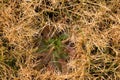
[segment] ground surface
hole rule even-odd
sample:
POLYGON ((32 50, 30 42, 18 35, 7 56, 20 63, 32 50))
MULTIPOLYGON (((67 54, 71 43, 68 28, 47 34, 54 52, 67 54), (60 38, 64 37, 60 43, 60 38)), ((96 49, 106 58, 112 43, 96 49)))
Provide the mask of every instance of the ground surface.
POLYGON ((0 80, 120 80, 120 0, 0 0, 0 80))

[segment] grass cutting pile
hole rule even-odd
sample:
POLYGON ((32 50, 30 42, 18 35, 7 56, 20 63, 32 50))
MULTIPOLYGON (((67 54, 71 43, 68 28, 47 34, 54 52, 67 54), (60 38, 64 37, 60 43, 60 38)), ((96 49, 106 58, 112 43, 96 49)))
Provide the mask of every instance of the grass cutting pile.
POLYGON ((0 80, 120 80, 120 0, 0 0, 0 80))

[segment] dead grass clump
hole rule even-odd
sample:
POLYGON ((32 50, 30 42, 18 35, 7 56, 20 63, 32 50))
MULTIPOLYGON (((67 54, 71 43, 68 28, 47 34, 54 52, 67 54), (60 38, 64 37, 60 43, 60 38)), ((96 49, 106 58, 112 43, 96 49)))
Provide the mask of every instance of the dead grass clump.
POLYGON ((119 16, 120 9, 120 0, 84 0, 51 0, 1 0, 0 3, 0 80, 58 80, 94 80, 92 79, 99 80, 116 80, 120 79, 120 39, 120 14, 119 16))

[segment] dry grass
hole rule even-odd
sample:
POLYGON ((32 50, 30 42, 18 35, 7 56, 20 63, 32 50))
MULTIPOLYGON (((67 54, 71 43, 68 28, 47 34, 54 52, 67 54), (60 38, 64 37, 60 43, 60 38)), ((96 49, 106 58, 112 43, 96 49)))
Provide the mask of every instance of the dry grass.
POLYGON ((0 0, 0 80, 119 80, 120 78, 120 0, 0 0))

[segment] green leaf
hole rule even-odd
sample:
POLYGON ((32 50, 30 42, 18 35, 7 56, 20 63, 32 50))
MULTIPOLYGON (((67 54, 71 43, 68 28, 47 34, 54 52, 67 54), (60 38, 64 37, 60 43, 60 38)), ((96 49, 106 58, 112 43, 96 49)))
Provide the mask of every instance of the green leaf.
POLYGON ((62 48, 62 42, 58 39, 56 39, 56 41, 54 43, 55 46, 60 48, 61 46, 62 48))
POLYGON ((63 34, 61 35, 60 36, 60 40, 64 40, 68 38, 68 35, 67 34, 63 34))
POLYGON ((61 55, 60 53, 60 58, 63 59, 67 59, 68 58, 68 54, 66 53, 62 53, 61 55))
POLYGON ((55 59, 56 59, 60 58, 59 53, 56 51, 54 51, 53 54, 55 59))

